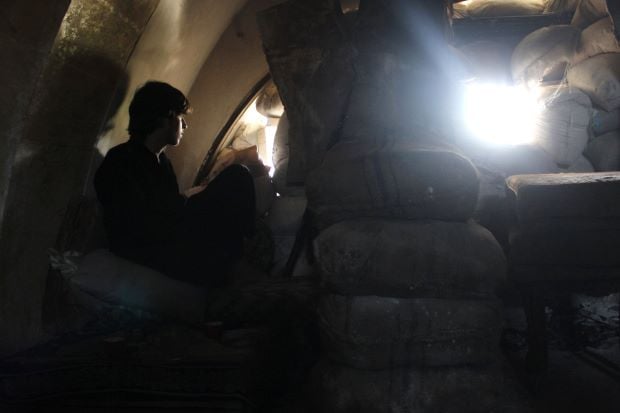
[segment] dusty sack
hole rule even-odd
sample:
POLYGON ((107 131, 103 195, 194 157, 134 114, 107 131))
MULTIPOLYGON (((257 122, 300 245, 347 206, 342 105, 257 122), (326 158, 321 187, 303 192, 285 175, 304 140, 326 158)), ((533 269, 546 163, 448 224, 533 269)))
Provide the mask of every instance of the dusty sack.
POLYGON ((542 14, 548 1, 544 0, 478 0, 478 1, 462 3, 454 3, 454 9, 455 17, 459 18, 472 17, 488 17, 511 16, 542 14))
POLYGON ((514 82, 527 84, 536 83, 558 73, 563 74, 564 68, 572 59, 575 52, 580 32, 579 28, 569 25, 556 25, 541 28, 529 34, 518 44, 513 53, 511 61, 512 74, 514 82))
POLYGON ((562 172, 577 173, 588 173, 596 171, 593 165, 584 155, 580 155, 571 165, 566 168, 560 170, 562 172))
POLYGON ((423 366, 441 366, 465 364, 482 364, 490 362, 498 349, 502 318, 499 303, 495 300, 408 299, 376 296, 345 296, 333 294, 324 294, 319 301, 318 317, 323 349, 328 357, 337 362, 361 369, 383 369, 392 367, 416 365, 423 366))
POLYGON ((589 95, 593 102, 606 111, 611 111, 620 107, 620 53, 604 53, 586 60, 572 67, 568 70, 567 79, 570 86, 580 89, 589 95))
POLYGON ((594 110, 591 121, 591 126, 593 134, 596 136, 602 135, 608 132, 620 129, 620 108, 619 108, 609 112, 602 110, 594 110))
POLYGON ((496 288, 504 281, 506 265, 503 252, 492 234, 484 228, 472 222, 465 223, 433 221, 392 221, 375 219, 340 222, 324 230, 315 240, 315 250, 321 278, 326 287, 332 291, 346 295, 375 295, 395 297, 474 298, 493 298, 496 288))
POLYGON ((489 412, 518 413, 531 412, 527 407, 528 396, 519 392, 519 384, 507 367, 491 366, 483 368, 465 367, 455 367, 420 369, 409 369, 405 368, 376 371, 361 370, 339 365, 322 359, 314 369, 311 376, 310 386, 313 406, 311 411, 316 412, 343 413, 398 413, 411 412, 440 413, 489 412))
POLYGON ((105 302, 124 305, 149 311, 166 317, 195 323, 203 320, 206 302, 204 291, 196 286, 170 278, 150 268, 132 262, 117 256, 106 250, 100 249, 87 254, 82 260, 75 275, 69 280, 84 291, 105 302))
POLYGON ((616 171, 620 170, 620 130, 615 130, 594 138, 588 145, 585 151, 585 156, 590 160, 597 171, 616 171))
MULTIPOLYGON (((276 198, 268 215, 266 221, 271 231, 274 243, 274 259, 272 273, 277 274, 283 270, 290 255, 298 232, 301 226, 307 202, 305 196, 284 196, 276 198)), ((302 259, 306 255, 301 253, 302 259)))
POLYGON ((559 166, 567 167, 573 164, 581 155, 587 144, 589 137, 589 127, 591 115, 591 104, 587 95, 574 88, 562 86, 562 87, 550 87, 544 88, 542 97, 545 107, 536 120, 536 125, 534 137, 534 142, 548 153, 559 166))
POLYGON ((320 226, 358 217, 380 217, 412 219, 433 219, 453 221, 464 221, 472 216, 478 196, 478 178, 476 169, 468 159, 440 144, 377 139, 376 141, 342 141, 329 151, 320 167, 310 173, 306 183, 309 208, 318 220, 320 226))
MULTIPOLYGON (((448 78, 430 70, 420 70, 416 67, 403 65, 396 56, 389 53, 366 53, 362 64, 358 65, 356 76, 342 122, 340 135, 346 139, 371 139, 377 136, 404 136, 418 138, 421 133, 433 133, 441 135, 447 132, 453 119, 449 117, 451 110, 446 108, 455 103, 454 94, 457 87, 448 78)), ((436 50, 447 61, 454 72, 464 74, 466 68, 462 61, 457 58, 450 49, 436 50)))
POLYGON ((620 52, 620 47, 614 31, 614 23, 611 17, 607 16, 599 20, 586 28, 582 31, 577 49, 572 62, 573 65, 594 56, 605 53, 615 53, 620 52))
POLYGON ((579 0, 575 12, 571 21, 571 25, 584 29, 600 19, 610 15, 607 5, 607 0, 579 0))
POLYGON ((580 0, 548 0, 545 9, 545 13, 555 13, 574 12, 579 4, 580 0))

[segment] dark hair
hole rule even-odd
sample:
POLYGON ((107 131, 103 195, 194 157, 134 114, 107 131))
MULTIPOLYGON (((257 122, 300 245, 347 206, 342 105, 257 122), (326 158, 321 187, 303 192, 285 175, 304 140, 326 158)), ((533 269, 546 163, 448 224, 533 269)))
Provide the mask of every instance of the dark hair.
POLYGON ((128 131, 131 138, 144 138, 160 126, 161 119, 188 113, 190 110, 189 102, 183 93, 177 89, 166 83, 157 81, 149 81, 136 91, 129 107, 129 115, 130 117, 128 131))

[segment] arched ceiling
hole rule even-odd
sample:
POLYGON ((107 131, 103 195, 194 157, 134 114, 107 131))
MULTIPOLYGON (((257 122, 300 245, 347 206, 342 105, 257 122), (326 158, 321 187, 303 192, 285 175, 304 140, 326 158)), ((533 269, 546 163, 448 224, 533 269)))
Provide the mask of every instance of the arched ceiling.
POLYGON ((129 82, 125 98, 112 122, 114 126, 105 136, 101 137, 98 146, 101 152, 105 152, 112 146, 126 140, 126 129, 128 122, 127 110, 133 91, 146 80, 155 79, 171 83, 184 92, 189 93, 199 71, 220 37, 247 0, 160 0, 127 63, 127 71, 129 82))

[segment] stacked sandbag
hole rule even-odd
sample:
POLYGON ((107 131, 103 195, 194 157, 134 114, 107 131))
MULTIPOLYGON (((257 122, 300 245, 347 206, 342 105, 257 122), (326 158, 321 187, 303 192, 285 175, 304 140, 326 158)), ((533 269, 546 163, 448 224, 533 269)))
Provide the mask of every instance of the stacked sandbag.
MULTIPOLYGON (((281 275, 290 257, 299 232, 302 226, 307 202, 304 186, 289 183, 288 176, 289 154, 289 141, 288 137, 289 122, 285 111, 281 117, 275 135, 272 160, 275 168, 273 182, 277 195, 267 216, 266 221, 270 229, 274 243, 274 261, 270 272, 274 275, 281 275)), ((297 276, 307 275, 313 270, 304 250, 299 254, 294 265, 292 275, 297 276)))
POLYGON ((612 131, 620 129, 620 108, 615 109, 609 112, 601 109, 594 109, 591 121, 591 127, 592 131, 595 136, 600 136, 612 131))
POLYGON ((589 95, 592 101, 601 108, 609 112, 614 110, 620 107, 620 53, 605 53, 590 58, 570 68, 567 75, 567 79, 570 86, 580 89, 589 95))
POLYGON ((571 21, 571 25, 584 29, 598 20, 607 16, 611 16, 607 4, 607 0, 579 0, 575 9, 575 12, 571 21))
MULTIPOLYGON (((388 139, 384 141, 342 141, 328 152, 321 168, 311 173, 307 182, 308 207, 322 232, 314 240, 317 267, 324 289, 319 301, 318 318, 324 358, 316 370, 318 411, 349 412, 443 411, 442 395, 466 391, 464 385, 475 377, 492 381, 492 367, 497 360, 502 318, 501 305, 495 294, 505 278, 506 264, 502 249, 489 231, 469 220, 473 214, 478 192, 477 172, 471 163, 448 145, 388 139), (391 377, 408 381, 383 395, 374 381, 391 377), (336 397, 335 390, 346 389, 346 397, 336 397), (364 400, 363 409, 356 401, 364 400)), ((487 404, 475 404, 473 411, 487 411, 487 404)))
POLYGON ((545 13, 561 13, 574 12, 578 5, 581 0, 548 0, 545 9, 545 13))
POLYGON ((318 225, 323 228, 341 220, 365 217, 375 217, 405 219, 433 219, 451 221, 464 221, 472 216, 478 196, 478 178, 476 170, 469 160, 457 153, 453 148, 432 142, 416 142, 386 139, 373 141, 343 141, 334 146, 326 155, 321 167, 311 173, 307 180, 306 189, 309 205, 318 225))
POLYGON ((584 153, 586 157, 593 165, 596 171, 610 171, 619 169, 620 150, 618 144, 618 137, 620 133, 620 53, 603 53, 582 61, 569 69, 567 79, 571 87, 579 88, 589 95, 595 106, 591 119, 591 131, 593 136, 584 153))
POLYGON ((584 162, 580 159, 589 139, 589 128, 592 109, 589 97, 579 89, 565 86, 551 86, 542 89, 541 102, 544 106, 538 117, 534 137, 534 142, 548 153, 557 165, 563 168, 569 168, 578 161, 584 162))
POLYGON ((580 155, 572 164, 564 168, 560 168, 560 172, 575 173, 581 173, 594 172, 595 170, 593 163, 584 155, 580 155))
POLYGON ((455 3, 453 7, 455 18, 470 18, 491 17, 512 16, 533 15, 542 14, 545 10, 547 0, 473 0, 465 2, 455 3))
POLYGON ((323 359, 314 370, 311 391, 315 396, 311 399, 313 412, 344 412, 367 413, 405 412, 444 413, 483 412, 520 413, 531 411, 525 400, 526 396, 514 386, 515 379, 508 369, 500 364, 483 368, 471 367, 454 367, 418 369, 398 368, 383 370, 355 370, 323 359))
MULTIPOLYGON (((270 271, 273 275, 280 275, 284 269, 290 256, 292 251, 303 221, 307 203, 305 195, 289 195, 281 195, 275 199, 266 217, 266 222, 270 229, 274 245, 274 259, 272 267, 270 271)), ((311 267, 307 259, 305 251, 298 256, 292 275, 308 275, 311 271, 311 267)))
POLYGON ((591 113, 589 135, 590 140, 584 152, 584 158, 578 159, 580 165, 570 165, 566 170, 571 172, 610 171, 619 169, 620 148, 617 141, 620 128, 620 44, 616 36, 614 23, 604 0, 581 0, 571 22, 572 26, 582 29, 579 38, 578 45, 567 73, 567 82, 571 88, 581 90, 589 96, 593 105, 591 113), (592 169, 589 169, 586 161, 590 163, 592 169))
POLYGON ((569 25, 555 25, 541 28, 529 34, 518 44, 513 53, 511 65, 513 79, 516 84, 536 85, 544 81, 552 81, 561 80, 564 76, 567 65, 572 61, 579 40, 580 32, 579 28, 569 25))
POLYGON ((613 20, 610 15, 600 19, 589 26, 582 30, 576 52, 570 64, 575 65, 589 58, 606 53, 616 53, 620 52, 620 46, 615 34, 615 28, 613 20))
POLYGON ((588 145, 585 151, 585 155, 592 164, 596 171, 616 171, 620 170, 620 130, 613 130, 602 135, 595 137, 588 145))
POLYGON ((439 366, 488 363, 495 355, 501 323, 501 311, 494 292, 502 284, 505 267, 503 253, 492 235, 485 229, 473 223, 424 220, 390 220, 369 219, 338 222, 324 231, 315 239, 318 267, 327 293, 321 298, 318 312, 325 353, 334 361, 359 369, 383 369, 393 366, 439 366))

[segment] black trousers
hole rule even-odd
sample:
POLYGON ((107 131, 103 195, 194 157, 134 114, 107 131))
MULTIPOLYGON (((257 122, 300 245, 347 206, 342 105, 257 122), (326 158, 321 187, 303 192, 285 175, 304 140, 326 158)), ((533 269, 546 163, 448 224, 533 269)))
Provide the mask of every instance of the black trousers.
POLYGON ((243 238, 253 235, 255 222, 255 195, 253 179, 248 169, 241 165, 232 165, 224 170, 201 192, 188 199, 182 219, 170 246, 170 254, 166 254, 164 261, 164 272, 171 277, 203 286, 222 286, 227 283, 230 270, 236 261, 240 259, 243 253, 243 238))

